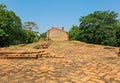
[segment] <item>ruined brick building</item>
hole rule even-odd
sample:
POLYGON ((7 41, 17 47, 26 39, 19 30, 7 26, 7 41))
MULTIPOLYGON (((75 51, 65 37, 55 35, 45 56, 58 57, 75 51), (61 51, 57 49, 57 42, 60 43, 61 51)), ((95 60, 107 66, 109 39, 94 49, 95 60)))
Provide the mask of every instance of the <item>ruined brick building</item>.
POLYGON ((47 31, 47 38, 48 40, 57 41, 68 41, 69 39, 69 38, 68 34, 64 31, 64 27, 61 28, 63 29, 59 29, 55 27, 53 27, 47 31))

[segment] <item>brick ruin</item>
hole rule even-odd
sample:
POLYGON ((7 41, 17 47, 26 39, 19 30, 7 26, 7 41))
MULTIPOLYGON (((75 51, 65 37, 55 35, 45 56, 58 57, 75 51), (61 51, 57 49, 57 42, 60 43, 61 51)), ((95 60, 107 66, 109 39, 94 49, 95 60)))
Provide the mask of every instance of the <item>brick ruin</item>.
POLYGON ((48 40, 57 41, 68 41, 69 39, 69 38, 68 34, 64 31, 64 27, 61 28, 63 29, 59 29, 55 27, 53 27, 47 31, 47 38, 48 40))

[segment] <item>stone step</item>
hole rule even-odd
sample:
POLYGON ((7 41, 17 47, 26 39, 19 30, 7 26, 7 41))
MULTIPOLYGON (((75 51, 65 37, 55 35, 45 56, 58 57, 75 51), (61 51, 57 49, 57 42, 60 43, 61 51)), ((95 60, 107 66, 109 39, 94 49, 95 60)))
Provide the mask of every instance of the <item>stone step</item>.
POLYGON ((9 54, 26 54, 39 53, 46 51, 44 50, 8 50, 4 51, 0 51, 0 55, 9 54))
POLYGON ((7 54, 5 55, 1 55, 0 58, 5 58, 9 59, 18 58, 33 58, 37 59, 38 57, 38 55, 36 54, 7 54))
POLYGON ((5 58, 10 59, 17 58, 21 59, 22 58, 37 58, 35 59, 40 58, 64 58, 61 56, 56 56, 56 54, 51 52, 51 50, 3 50, 5 51, 0 51, 0 58, 5 58))

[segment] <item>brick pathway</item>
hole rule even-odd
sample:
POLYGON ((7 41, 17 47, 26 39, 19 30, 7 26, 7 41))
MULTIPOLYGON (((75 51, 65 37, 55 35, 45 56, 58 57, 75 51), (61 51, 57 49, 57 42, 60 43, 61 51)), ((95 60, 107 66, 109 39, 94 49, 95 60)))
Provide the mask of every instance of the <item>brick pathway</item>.
POLYGON ((0 59, 0 83, 120 83, 120 58, 116 56, 114 51, 110 49, 103 49, 103 47, 96 47, 87 45, 76 45, 73 44, 69 45, 65 48, 60 47, 56 48, 57 47, 52 48, 51 46, 52 52, 53 52, 57 54, 56 56, 64 56, 64 58, 47 58, 29 59, 0 59))

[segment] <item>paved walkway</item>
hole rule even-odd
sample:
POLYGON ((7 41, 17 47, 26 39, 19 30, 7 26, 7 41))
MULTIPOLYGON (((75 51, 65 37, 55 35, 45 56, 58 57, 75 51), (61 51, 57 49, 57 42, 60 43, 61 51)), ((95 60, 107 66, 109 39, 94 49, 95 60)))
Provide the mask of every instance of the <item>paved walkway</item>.
POLYGON ((69 46, 63 49, 64 48, 57 48, 59 49, 53 48, 52 47, 52 52, 56 53, 58 57, 59 56, 64 56, 64 58, 48 58, 30 59, 0 59, 0 83, 120 83, 120 58, 115 56, 115 52, 109 49, 103 49, 103 47, 97 48, 99 47, 83 46, 81 47, 76 45, 77 46, 72 48, 72 50, 69 46))

